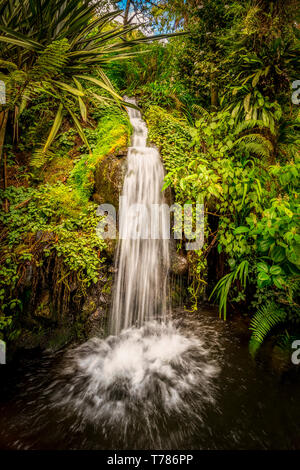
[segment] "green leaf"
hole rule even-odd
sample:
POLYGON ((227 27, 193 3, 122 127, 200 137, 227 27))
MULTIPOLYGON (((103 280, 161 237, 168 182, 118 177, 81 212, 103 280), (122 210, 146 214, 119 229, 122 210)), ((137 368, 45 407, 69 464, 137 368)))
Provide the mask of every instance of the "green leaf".
POLYGON ((83 97, 84 95, 83 91, 80 90, 70 86, 70 85, 67 84, 59 81, 56 81, 52 80, 52 84, 53 83, 60 88, 76 96, 83 97))
POLYGON ((280 266, 277 266, 275 265, 271 267, 270 270, 270 274, 273 275, 277 276, 278 275, 282 273, 282 270, 280 266))
POLYGON ((81 79, 89 81, 97 85, 101 88, 107 91, 118 100, 123 101, 122 97, 118 94, 115 92, 113 88, 107 85, 102 81, 96 78, 91 76, 79 75, 76 77, 81 79))
POLYGON ((260 241, 259 242, 259 250, 263 252, 265 252, 270 249, 270 248, 272 244, 274 242, 269 239, 265 239, 260 241))
POLYGON ((262 271, 258 274, 257 282, 259 287, 263 287, 271 284, 271 277, 266 273, 262 271))
POLYGON ((241 227, 237 227, 234 231, 234 233, 235 235, 249 232, 249 228, 245 226, 239 226, 241 227))
POLYGON ((278 288, 281 289, 283 289, 285 285, 284 279, 280 276, 277 276, 273 278, 274 285, 278 288))
POLYGON ((231 116, 232 114, 232 116, 234 119, 237 115, 240 109, 241 104, 239 103, 238 103, 233 110, 231 116))
POLYGON ((270 255, 272 260, 277 263, 281 263, 286 257, 284 248, 279 246, 273 246, 270 251, 270 255))
POLYGON ((26 41, 22 41, 17 39, 11 38, 4 36, 0 36, 0 42, 3 42, 11 44, 32 50, 35 50, 36 48, 30 42, 26 41))
MULTIPOLYGON (((87 108, 85 104, 80 96, 78 96, 78 100, 82 119, 85 123, 87 119, 87 108)), ((81 84, 74 76, 73 79, 79 91, 83 92, 83 89, 81 84)))
POLYGON ((245 112, 248 112, 249 110, 251 95, 251 93, 248 93, 244 99, 244 106, 245 112))
POLYGON ((60 104, 58 110, 53 124, 46 142, 43 148, 43 152, 46 153, 49 148, 51 144, 55 138, 59 129, 61 125, 62 119, 62 114, 63 106, 64 105, 60 104))
POLYGON ((269 272, 269 268, 267 264, 263 262, 259 262, 258 264, 257 262, 257 268, 259 271, 263 271, 263 272, 267 273, 269 272))
POLYGON ((257 84, 259 80, 261 73, 260 69, 255 75, 252 81, 252 85, 254 89, 257 84))
POLYGON ((76 116, 69 107, 67 108, 70 114, 71 115, 75 125, 82 140, 85 143, 88 148, 90 153, 91 153, 91 149, 87 139, 85 135, 82 127, 79 121, 76 116))

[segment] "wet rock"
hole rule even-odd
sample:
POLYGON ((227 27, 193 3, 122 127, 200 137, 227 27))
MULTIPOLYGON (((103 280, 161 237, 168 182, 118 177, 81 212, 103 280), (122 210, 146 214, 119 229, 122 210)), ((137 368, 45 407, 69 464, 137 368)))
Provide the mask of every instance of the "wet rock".
POLYGON ((98 282, 93 286, 89 290, 82 309, 82 320, 86 323, 85 330, 88 336, 95 335, 99 336, 103 334, 107 321, 111 298, 112 276, 109 272, 109 267, 107 267, 98 282))
MULTIPOLYGON (((116 217, 119 207, 119 197, 122 191, 123 184, 126 171, 127 161, 127 149, 123 149, 117 153, 106 156, 97 166, 95 172, 95 191, 93 195, 94 201, 98 204, 109 204, 113 205, 116 211, 116 217)), ((116 233, 116 239, 105 239, 106 247, 105 251, 108 258, 112 261, 115 253, 118 235, 116 233)))
POLYGON ((115 154, 112 154, 105 157, 98 165, 95 172, 95 192, 93 196, 94 201, 99 204, 112 204, 118 211, 119 203, 119 196, 122 190, 122 188, 126 170, 126 164, 127 148, 115 154))
POLYGON ((96 321, 100 320, 103 313, 103 309, 102 311, 99 307, 91 316, 90 319, 92 321, 96 321))
POLYGON ((176 251, 175 247, 172 246, 170 250, 170 269, 173 274, 182 275, 186 273, 188 269, 188 262, 186 257, 180 254, 176 251))
POLYGON ((165 189, 163 193, 164 195, 165 203, 169 205, 171 207, 174 203, 174 197, 172 193, 172 191, 170 187, 169 187, 165 189))
POLYGON ((115 239, 107 239, 105 240, 106 246, 105 252, 110 260, 113 260, 116 248, 117 242, 117 240, 115 239))
POLYGON ((31 287, 32 282, 33 278, 33 267, 31 263, 29 262, 28 262, 26 267, 26 271, 23 282, 24 287, 31 287))
POLYGON ((105 335, 105 326, 107 322, 107 311, 101 308, 98 308, 89 318, 87 328, 87 332, 89 336, 93 336, 102 337, 105 335))
POLYGON ((116 267, 112 266, 108 269, 108 272, 113 273, 117 273, 118 269, 116 267))
POLYGON ((48 290, 44 290, 46 291, 43 291, 40 297, 40 301, 37 307, 34 312, 34 316, 36 317, 40 317, 50 319, 52 316, 51 302, 50 293, 48 290))
POLYGON ((94 299, 89 297, 88 297, 84 304, 82 309, 82 313, 84 317, 91 315, 95 310, 96 308, 96 303, 94 299))

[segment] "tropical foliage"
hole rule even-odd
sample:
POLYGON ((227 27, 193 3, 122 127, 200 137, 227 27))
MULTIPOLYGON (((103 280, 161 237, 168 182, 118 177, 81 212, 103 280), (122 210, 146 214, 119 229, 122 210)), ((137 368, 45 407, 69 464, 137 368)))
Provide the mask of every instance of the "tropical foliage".
POLYGON ((94 236, 96 223, 93 195, 96 169, 104 158, 127 147, 130 131, 122 96, 136 95, 149 127, 149 140, 159 147, 166 171, 164 189, 169 188, 175 201, 181 204, 199 202, 205 204, 205 241, 201 250, 184 254, 184 243, 177 246, 188 259, 189 275, 185 285, 190 306, 196 310, 204 298, 218 304, 220 317, 230 319, 243 314, 247 319, 251 333, 250 350, 254 355, 268 338, 286 347, 300 331, 299 300, 300 253, 299 248, 299 108, 292 100, 292 84, 299 79, 299 21, 296 1, 236 0, 184 0, 152 2, 131 2, 72 0, 3 1, 0 4, 0 78, 6 85, 6 103, 0 107, 0 153, 5 177, 1 192, 3 203, 1 214, 1 302, 0 329, 5 337, 13 339, 22 328, 22 316, 30 316, 36 307, 33 290, 42 284, 42 271, 53 270, 54 311, 61 312, 63 303, 71 308, 72 298, 82 299, 97 280, 107 257, 107 246, 94 236), (154 36, 162 41, 152 41, 146 34, 150 26, 163 34, 154 36), (165 31, 188 33, 166 39, 165 31), (31 275, 32 291, 25 286, 31 275), (112 10, 113 6, 123 7, 125 11, 112 10), (141 18, 149 23, 140 27, 141 18))
MULTIPOLYGON (((101 2, 55 0, 21 1, 12 3, 10 0, 6 0, 1 3, 0 39, 1 67, 2 71, 0 77, 5 83, 8 97, 7 105, 2 112, 6 115, 9 111, 13 114, 14 137, 18 137, 18 122, 20 116, 32 98, 42 93, 48 95, 57 110, 49 133, 33 156, 33 165, 41 165, 45 158, 49 153, 49 149, 59 130, 64 116, 69 115, 83 142, 90 147, 80 122, 86 123, 88 119, 88 102, 95 99, 101 103, 109 103, 112 99, 122 102, 122 98, 115 90, 102 68, 109 63, 129 57, 133 46, 145 40, 145 38, 132 37, 128 40, 124 39, 128 33, 136 30, 138 26, 113 24, 114 18, 118 15, 119 11, 98 15, 94 15, 101 2), (87 86, 94 83, 94 89, 87 86)), ((0 150, 4 144, 0 139, 0 150)), ((4 125, 2 130, 4 139, 4 125)))
POLYGON ((167 171, 166 184, 174 189, 176 200, 182 203, 193 201, 204 202, 206 206, 206 242, 201 252, 195 254, 197 268, 192 267, 193 278, 198 280, 192 289, 198 293, 204 290, 219 303, 220 314, 226 319, 228 312, 247 311, 251 318, 251 352, 255 353, 270 332, 276 333, 281 342, 282 332, 290 338, 292 332, 299 331, 299 202, 299 113, 297 107, 291 104, 291 84, 298 76, 299 69, 295 60, 299 49, 298 32, 293 21, 294 1, 287 4, 260 2, 214 2, 206 1, 196 8, 192 1, 187 21, 192 34, 183 41, 174 40, 164 53, 168 58, 160 82, 156 76, 154 83, 141 87, 141 102, 146 111, 150 128, 150 138, 160 147, 167 171), (188 100, 183 99, 188 94, 193 98, 188 100), (151 87, 156 89, 151 95, 151 87), (214 264, 214 271, 209 267, 214 264))

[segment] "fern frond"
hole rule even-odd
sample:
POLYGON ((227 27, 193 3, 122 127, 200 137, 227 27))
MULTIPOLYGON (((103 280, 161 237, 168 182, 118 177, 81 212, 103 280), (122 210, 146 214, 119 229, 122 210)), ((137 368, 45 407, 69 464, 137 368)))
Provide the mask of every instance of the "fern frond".
POLYGON ((269 139, 266 138, 260 134, 255 134, 251 134, 245 135, 241 137, 234 142, 234 146, 241 148, 241 150, 246 150, 259 156, 267 158, 269 157, 273 150, 273 146, 269 139))
POLYGON ((17 65, 10 61, 5 61, 7 60, 0 59, 0 68, 2 68, 6 69, 10 71, 11 70, 17 70, 17 65))
POLYGON ((35 150, 32 155, 30 161, 30 166, 33 168, 38 169, 45 165, 45 164, 55 156, 54 153, 49 150, 45 151, 44 150, 44 146, 41 146, 41 147, 35 150))
POLYGON ((198 115, 203 116, 208 118, 210 115, 208 111, 204 108, 201 106, 197 104, 193 104, 192 107, 192 109, 193 113, 198 115))
POLYGON ((260 157, 264 158, 268 158, 270 155, 270 153, 266 147, 264 147, 257 143, 250 143, 252 142, 245 144, 240 146, 241 150, 245 150, 252 154, 254 154, 260 157))
POLYGON ((226 320, 227 313, 227 309, 228 295, 232 284, 237 278, 245 289, 249 270, 249 262, 246 260, 244 260, 231 272, 227 274, 222 278, 218 282, 214 288, 209 298, 210 300, 214 295, 219 303, 219 311, 220 317, 223 313, 224 320, 226 320))
POLYGON ((59 75, 61 71, 64 67, 68 60, 67 53, 70 47, 67 39, 60 40, 54 41, 50 44, 40 53, 30 74, 31 78, 36 81, 48 79, 59 75))
POLYGON ((234 135, 238 135, 245 131, 256 128, 261 129, 266 128, 270 130, 269 126, 268 128, 262 120, 258 120, 253 119, 249 120, 246 120, 239 123, 236 127, 234 133, 234 135))
POLYGON ((253 332, 251 337, 249 346, 251 354, 254 356, 261 345, 264 341, 266 337, 278 324, 283 323, 286 319, 286 312, 278 307, 274 302, 268 302, 259 309, 251 320, 250 325, 250 329, 253 332))

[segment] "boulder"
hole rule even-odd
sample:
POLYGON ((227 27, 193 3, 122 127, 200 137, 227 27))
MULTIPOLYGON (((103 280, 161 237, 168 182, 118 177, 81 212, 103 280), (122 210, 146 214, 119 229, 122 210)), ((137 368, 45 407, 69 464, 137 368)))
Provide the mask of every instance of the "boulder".
POLYGON ((95 172, 95 191, 93 197, 94 201, 99 204, 112 204, 118 211, 119 203, 119 196, 121 193, 126 170, 126 163, 127 149, 119 152, 116 154, 111 154, 105 157, 97 166, 95 172))
POLYGON ((181 275, 185 274, 188 270, 188 261, 186 257, 176 251, 176 249, 173 243, 171 243, 170 252, 170 271, 174 274, 181 275))

